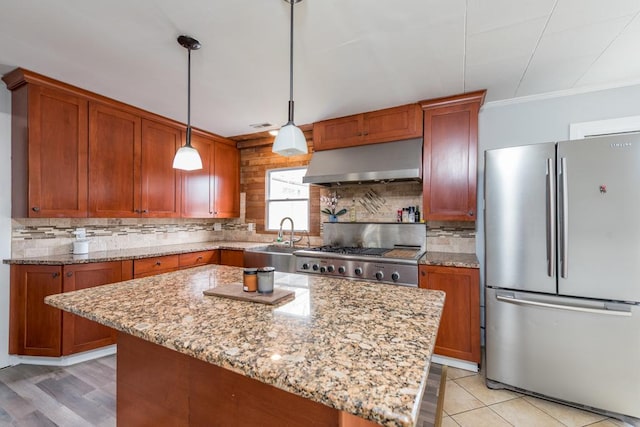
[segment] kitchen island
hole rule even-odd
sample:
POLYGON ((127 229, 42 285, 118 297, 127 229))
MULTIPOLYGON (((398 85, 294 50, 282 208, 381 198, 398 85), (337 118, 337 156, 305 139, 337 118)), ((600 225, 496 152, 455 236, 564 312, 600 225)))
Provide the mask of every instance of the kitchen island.
POLYGON ((444 292, 304 275, 276 273, 275 286, 296 291, 295 300, 273 306, 202 295, 203 291, 215 287, 242 283, 242 268, 209 265, 175 272, 47 297, 46 303, 119 330, 117 382, 118 423, 122 425, 153 424, 153 418, 178 425, 356 425, 415 426, 426 380, 444 301, 444 292))

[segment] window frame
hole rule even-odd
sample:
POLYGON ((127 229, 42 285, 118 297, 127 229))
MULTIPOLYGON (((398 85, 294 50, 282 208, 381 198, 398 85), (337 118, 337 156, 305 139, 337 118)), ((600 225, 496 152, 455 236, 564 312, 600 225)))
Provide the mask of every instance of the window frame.
POLYGON ((289 201, 306 201, 307 209, 307 229, 295 228, 294 231, 297 232, 309 233, 311 230, 311 189, 310 184, 305 184, 308 188, 308 198, 298 198, 272 199, 270 198, 271 182, 271 172, 279 172, 293 170, 307 170, 308 166, 304 166, 296 166, 280 168, 267 169, 265 173, 265 209, 264 232, 279 232, 278 228, 273 229, 269 227, 269 210, 270 202, 274 201, 278 202, 289 201))

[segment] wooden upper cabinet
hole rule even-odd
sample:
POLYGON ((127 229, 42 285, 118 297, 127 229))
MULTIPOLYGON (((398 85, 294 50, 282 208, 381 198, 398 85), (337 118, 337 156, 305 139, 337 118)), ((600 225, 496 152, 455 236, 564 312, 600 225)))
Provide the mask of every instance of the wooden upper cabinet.
POLYGON ((216 141, 214 155, 214 170, 215 174, 214 187, 214 201, 215 199, 214 214, 215 218, 234 218, 240 216, 240 157, 238 149, 235 146, 216 141))
POLYGON ((475 221, 477 216, 476 203, 478 132, 478 113, 484 99, 485 90, 451 97, 425 101, 420 103, 424 111, 423 195, 423 214, 425 220, 461 221, 475 221))
POLYGON ((89 217, 129 217, 138 216, 141 211, 140 163, 141 149, 141 120, 139 116, 101 103, 91 102, 89 109, 89 185, 91 189, 89 193, 89 217))
POLYGON ((446 267, 421 265, 419 287, 428 289, 445 291, 446 295, 445 302, 434 350, 436 354, 466 360, 480 364, 481 358, 480 325, 479 269, 470 268, 446 267))
POLYGON ((33 84, 25 84, 12 92, 12 217, 46 218, 51 217, 87 217, 87 101, 79 96, 33 84))
POLYGON ((329 120, 314 123, 313 132, 313 144, 316 151, 385 142, 422 137, 422 112, 418 104, 409 104, 401 106, 329 120))
POLYGON ((239 153, 236 147, 199 132, 192 131, 192 146, 198 150, 203 164, 203 169, 183 172, 182 184, 182 216, 192 218, 227 218, 238 217, 240 213, 239 199, 240 191, 239 153))
MULTIPOLYGON (((80 317, 63 310, 62 352, 62 356, 89 350, 116 343, 116 331, 85 318, 80 317)), ((69 292, 122 281, 122 262, 112 262, 66 265, 63 269, 63 292, 69 292)))
POLYGON ((182 198, 181 175, 179 170, 173 169, 172 165, 175 154, 182 144, 181 129, 148 120, 143 118, 142 123, 141 156, 141 200, 140 204, 142 216, 151 217, 179 217, 181 213, 181 202, 182 198))
POLYGON ((214 198, 214 187, 213 176, 214 170, 213 157, 215 149, 213 139, 192 130, 191 142, 192 146, 197 150, 201 158, 203 166, 202 170, 187 171, 183 171, 182 176, 182 216, 189 218, 214 218, 214 212, 213 202, 214 198))

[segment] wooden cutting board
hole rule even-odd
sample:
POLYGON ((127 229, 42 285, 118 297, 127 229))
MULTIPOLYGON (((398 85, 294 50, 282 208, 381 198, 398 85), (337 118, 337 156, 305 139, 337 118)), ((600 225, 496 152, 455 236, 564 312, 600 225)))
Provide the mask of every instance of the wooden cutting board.
POLYGON ((291 300, 295 298, 295 292, 279 288, 274 288, 274 292, 270 294, 261 294, 257 292, 244 292, 242 283, 233 283, 231 284, 223 285, 203 291, 204 295, 211 296, 215 296, 232 299, 246 301, 255 302, 264 304, 273 305, 286 301, 291 300))

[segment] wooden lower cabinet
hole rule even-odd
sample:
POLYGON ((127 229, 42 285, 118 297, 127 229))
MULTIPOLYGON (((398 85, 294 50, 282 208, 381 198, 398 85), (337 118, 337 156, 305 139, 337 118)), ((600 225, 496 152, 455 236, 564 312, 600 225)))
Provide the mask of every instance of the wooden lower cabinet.
POLYGON ((240 249, 220 249, 220 264, 223 265, 242 267, 244 266, 244 250, 240 249))
POLYGON ((435 354, 469 361, 477 363, 481 363, 480 326, 480 305, 479 270, 474 268, 466 268, 434 266, 420 265, 419 287, 434 290, 443 290, 446 294, 445 303, 435 347, 435 354))
POLYGON ((44 304, 44 298, 49 295, 62 293, 62 266, 34 265, 11 265, 10 292, 10 322, 9 353, 14 354, 34 356, 61 356, 61 348, 62 314, 60 310, 44 304))
POLYGON ((165 255, 167 256, 162 256, 139 259, 134 260, 133 265, 133 272, 134 278, 139 278, 146 277, 177 270, 179 269, 179 255, 165 255))
POLYGON ((58 357, 88 350, 115 343, 115 333, 111 329, 50 306, 44 303, 44 298, 49 295, 97 286, 125 280, 121 262, 106 262, 60 266, 56 265, 11 265, 10 303, 10 321, 9 354, 58 357))
POLYGON ((209 264, 218 264, 220 261, 220 254, 219 250, 210 250, 208 251, 203 251, 180 254, 179 257, 179 265, 180 269, 188 268, 198 266, 209 264))
POLYGON ((169 425, 176 426, 215 426, 222 425, 245 426, 366 427, 380 426, 372 422, 343 412, 231 371, 178 352, 124 333, 118 333, 117 404, 117 425, 129 426, 169 425))
MULTIPOLYGON (((67 355, 110 345, 116 343, 116 331, 112 329, 68 312, 62 311, 62 355, 67 355)), ((105 262, 103 263, 77 264, 64 266, 63 293, 122 281, 122 262, 105 262)))

